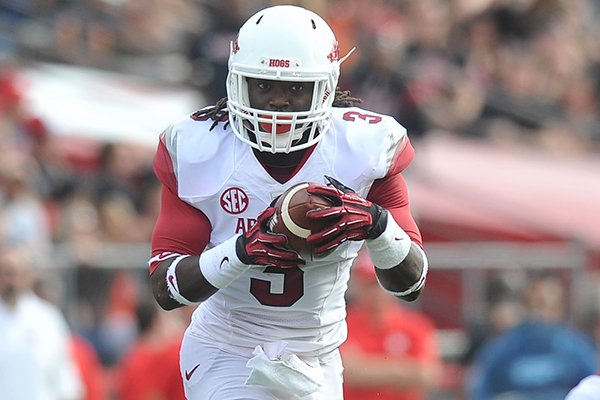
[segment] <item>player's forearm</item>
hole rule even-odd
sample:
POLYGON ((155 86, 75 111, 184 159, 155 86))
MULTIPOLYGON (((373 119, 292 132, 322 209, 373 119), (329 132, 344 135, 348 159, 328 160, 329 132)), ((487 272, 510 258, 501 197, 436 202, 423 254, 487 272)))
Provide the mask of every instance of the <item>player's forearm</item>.
MULTIPOLYGON (((202 273, 199 267, 199 256, 188 256, 179 261, 176 270, 176 279, 180 294, 191 302, 195 303, 199 303, 207 299, 218 290, 208 282, 202 273)), ((166 310, 170 310, 181 307, 186 304, 174 299, 172 292, 169 288, 168 277, 168 272, 169 268, 176 258, 172 258, 161 262, 153 273, 150 278, 154 297, 159 305, 166 310)))
POLYGON ((197 304, 207 299, 219 289, 228 285, 251 266, 241 261, 237 254, 236 247, 238 236, 235 236, 216 246, 203 252, 200 256, 184 255, 177 255, 161 262, 151 277, 154 295, 157 301, 163 308, 168 310, 185 305, 197 304))
POLYGON ((279 244, 286 238, 271 234, 262 231, 269 216, 274 212, 274 208, 267 208, 258 218, 256 223, 246 235, 235 235, 214 247, 204 251, 200 256, 182 255, 176 255, 162 262, 152 275, 153 292, 156 299, 161 306, 166 309, 172 309, 184 305, 198 304, 212 295, 218 290, 227 286, 245 272, 253 265, 271 265, 279 267, 294 267, 304 263, 297 253, 289 250, 269 246, 270 243, 279 244))
POLYGON ((421 293, 424 287, 425 277, 423 277, 423 273, 425 266, 422 252, 417 244, 411 243, 411 249, 405 259, 395 267, 385 270, 378 268, 375 269, 380 283, 383 288, 401 298, 407 301, 413 301, 417 299, 421 293), (398 294, 409 291, 405 295, 398 294), (415 290, 410 290, 413 286, 415 290))
POLYGON ((375 265, 378 278, 382 287, 393 294, 408 301, 413 301, 419 296, 424 286, 428 267, 426 255, 418 245, 414 243, 389 214, 386 228, 380 236, 374 239, 366 241, 372 260, 375 265))

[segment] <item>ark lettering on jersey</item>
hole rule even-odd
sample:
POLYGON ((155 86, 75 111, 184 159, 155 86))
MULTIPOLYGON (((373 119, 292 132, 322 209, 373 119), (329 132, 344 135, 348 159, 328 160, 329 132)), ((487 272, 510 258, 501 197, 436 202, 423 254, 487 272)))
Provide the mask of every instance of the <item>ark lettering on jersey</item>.
POLYGON ((257 221, 256 218, 238 218, 236 223, 235 234, 243 234, 249 231, 257 221))

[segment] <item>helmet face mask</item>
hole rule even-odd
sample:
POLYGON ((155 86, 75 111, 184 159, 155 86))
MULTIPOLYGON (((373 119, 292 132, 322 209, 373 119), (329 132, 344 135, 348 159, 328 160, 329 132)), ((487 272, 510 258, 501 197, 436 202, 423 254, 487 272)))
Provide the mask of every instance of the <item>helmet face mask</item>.
POLYGON ((339 76, 339 55, 337 42, 333 33, 324 20, 316 14, 303 8, 292 6, 274 6, 261 11, 253 16, 242 26, 236 40, 231 42, 227 86, 229 118, 233 131, 242 141, 259 150, 275 153, 285 153, 306 148, 315 144, 329 128, 334 96, 339 76), (309 109, 301 111, 273 111, 252 107, 248 93, 248 78, 292 82, 307 82, 314 83, 309 109))

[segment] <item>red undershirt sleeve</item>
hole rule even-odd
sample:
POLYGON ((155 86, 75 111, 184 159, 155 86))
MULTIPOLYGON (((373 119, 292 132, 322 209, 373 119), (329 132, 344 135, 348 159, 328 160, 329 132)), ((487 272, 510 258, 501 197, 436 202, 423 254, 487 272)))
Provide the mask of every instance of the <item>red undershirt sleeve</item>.
POLYGON ((392 164, 386 176, 374 182, 367 196, 367 199, 385 208, 390 212, 394 219, 405 231, 414 242, 423 248, 421 234, 415 221, 411 213, 408 194, 408 188, 405 180, 401 173, 412 161, 414 157, 414 149, 408 140, 406 143, 394 156, 392 164))
MULTIPOLYGON (((211 225, 206 215, 179 198, 177 194, 177 184, 170 156, 161 138, 154 160, 154 172, 163 185, 161 193, 161 208, 152 235, 152 257, 167 252, 183 254, 199 255, 204 249, 210 240, 211 225)), ((158 263, 154 263, 150 268, 150 274, 154 271, 158 263)))

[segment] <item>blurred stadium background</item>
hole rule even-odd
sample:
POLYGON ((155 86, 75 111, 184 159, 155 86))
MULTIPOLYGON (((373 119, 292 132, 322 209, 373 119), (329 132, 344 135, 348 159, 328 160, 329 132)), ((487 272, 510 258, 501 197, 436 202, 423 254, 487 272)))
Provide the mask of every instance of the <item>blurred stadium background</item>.
MULTIPOLYGON (((356 45, 357 51, 343 66, 340 86, 363 99, 366 108, 393 115, 407 127, 418 157, 407 173, 414 211, 423 233, 432 268, 426 293, 414 306, 434 318, 445 365, 444 380, 431 398, 462 399, 465 369, 469 366, 475 327, 485 325, 491 305, 516 295, 530 274, 548 269, 562 277, 568 292, 568 321, 600 343, 600 128, 599 98, 600 78, 600 3, 594 0, 349 0, 325 1, 291 1, 320 13, 333 25, 343 53, 356 45)), ((146 286, 150 235, 158 205, 158 186, 150 168, 158 135, 170 121, 224 97, 228 43, 243 20, 257 10, 278 1, 128 0, 1 0, 0 5, 0 206, 0 233, 3 243, 27 244, 35 256, 41 292, 61 305, 73 330, 93 343, 110 382, 111 370, 136 338, 135 306, 151 294, 146 286)))

